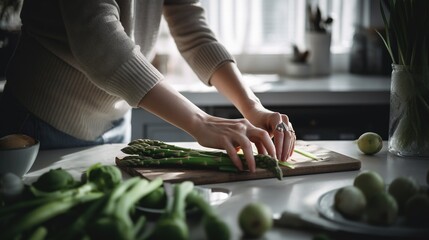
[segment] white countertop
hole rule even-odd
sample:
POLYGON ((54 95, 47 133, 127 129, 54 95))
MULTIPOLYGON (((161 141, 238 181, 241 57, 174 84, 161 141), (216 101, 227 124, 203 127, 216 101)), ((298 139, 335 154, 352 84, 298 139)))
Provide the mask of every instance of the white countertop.
MULTIPOLYGON (((316 207, 317 200, 325 192, 347 185, 351 185, 355 176, 360 172, 358 171, 341 172, 285 177, 282 182, 275 179, 268 179, 236 182, 208 185, 203 187, 215 187, 226 188, 233 192, 231 197, 222 204, 216 207, 216 211, 222 216, 231 227, 233 232, 233 239, 241 239, 241 234, 237 223, 238 213, 245 204, 255 201, 260 201, 270 206, 274 213, 280 213, 284 210, 299 212, 307 216, 318 218, 316 207)), ((361 170, 375 170, 388 182, 399 176, 413 176, 420 185, 426 185, 426 174, 429 169, 429 160, 400 158, 392 155, 386 151, 386 141, 382 150, 374 156, 367 156, 360 153, 352 141, 311 141, 311 143, 360 160, 362 164, 361 170)), ((39 152, 36 162, 30 171, 24 178, 29 182, 42 173, 51 168, 61 167, 73 173, 77 176, 89 166, 97 162, 101 162, 105 164, 114 164, 114 159, 124 145, 120 144, 112 144, 86 148, 55 150, 39 152)), ((265 239, 312 239, 314 233, 290 229, 282 229, 274 228, 266 234, 265 239)), ((173 143, 185 147, 199 148, 197 143, 173 143)), ((200 232, 194 230, 193 235, 199 236, 200 232)))
MULTIPOLYGON (((322 105, 344 105, 389 104, 390 94, 390 77, 384 76, 378 76, 347 74, 334 74, 324 77, 300 78, 293 78, 276 75, 244 75, 244 82, 249 85, 265 106, 292 106, 309 105, 313 106, 322 105)), ((197 80, 171 76, 166 78, 170 83, 186 97, 193 102, 198 105, 218 106, 219 105, 232 105, 222 96, 216 92, 215 88, 206 86, 197 80)))
MULTIPOLYGON (((326 77, 298 78, 293 78, 276 75, 244 75, 244 82, 249 85, 265 106, 296 106, 309 105, 313 106, 324 105, 366 105, 389 104, 390 92, 390 77, 384 76, 361 75, 349 74, 333 74, 326 77)), ((192 76, 166 76, 166 80, 192 102, 200 106, 231 106, 230 102, 216 91, 214 87, 208 87, 192 76)), ((5 81, 0 79, 0 92, 2 92, 4 87, 5 81)))

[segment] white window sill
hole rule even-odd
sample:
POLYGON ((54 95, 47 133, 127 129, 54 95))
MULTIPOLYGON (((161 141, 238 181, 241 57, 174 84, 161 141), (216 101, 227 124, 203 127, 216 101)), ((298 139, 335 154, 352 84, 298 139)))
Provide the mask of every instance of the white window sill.
MULTIPOLYGON (((291 55, 282 53, 280 54, 246 54, 234 55, 237 62, 239 68, 243 73, 256 74, 274 74, 285 75, 286 73, 285 66, 291 57, 291 55)), ((333 49, 331 57, 331 73, 347 73, 349 70, 349 52, 342 49, 333 49)))

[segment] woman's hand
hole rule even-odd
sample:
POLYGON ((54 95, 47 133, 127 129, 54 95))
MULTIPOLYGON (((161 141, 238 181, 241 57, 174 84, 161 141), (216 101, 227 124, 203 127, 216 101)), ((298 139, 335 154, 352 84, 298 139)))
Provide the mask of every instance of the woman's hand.
POLYGON ((222 149, 226 150, 227 153, 236 167, 243 171, 243 165, 237 154, 237 147, 241 148, 246 159, 250 172, 255 172, 255 162, 253 153, 252 142, 255 144, 259 153, 272 155, 272 157, 276 157, 274 145, 267 131, 264 130, 253 125, 246 119, 227 119, 215 117, 208 115, 201 121, 201 126, 198 126, 199 131, 194 134, 194 136, 200 145, 207 147, 222 149))
POLYGON ((252 114, 248 114, 247 119, 254 125, 267 131, 272 138, 273 136, 274 145, 275 145, 277 160, 284 161, 288 160, 293 153, 295 145, 296 137, 292 124, 289 120, 288 116, 277 112, 273 112, 266 109, 255 109, 252 114))
MULTIPOLYGON (((218 91, 228 98, 241 113, 247 119, 256 127, 266 130, 270 136, 274 138, 274 145, 275 145, 277 160, 285 161, 292 155, 295 144, 296 137, 288 118, 286 115, 270 111, 264 108, 259 100, 249 87, 242 81, 242 77, 240 72, 236 65, 232 63, 225 63, 215 72, 210 80, 211 84, 216 87, 218 91), (278 129, 277 126, 281 126, 278 129)), ((258 152, 263 153, 264 148, 258 148, 258 152)))

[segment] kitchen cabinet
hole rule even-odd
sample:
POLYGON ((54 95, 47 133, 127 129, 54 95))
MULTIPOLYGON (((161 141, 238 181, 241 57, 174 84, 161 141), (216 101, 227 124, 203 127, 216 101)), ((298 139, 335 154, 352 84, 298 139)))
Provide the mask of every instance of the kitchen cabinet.
MULTIPOLYGON (((371 131, 378 133, 387 141, 388 133, 389 108, 390 78, 382 76, 367 76, 348 74, 335 74, 327 77, 303 79, 293 78, 287 78, 275 75, 245 75, 244 80, 252 89, 267 108, 271 110, 287 114, 292 122, 296 131, 298 139, 307 140, 353 140, 357 138, 364 132, 371 131)), ((182 83, 177 79, 168 79, 182 94, 206 112, 215 116, 230 118, 241 118, 241 114, 222 96, 216 92, 214 88, 210 88, 203 85, 198 81, 182 83)), ((133 124, 132 138, 151 138, 166 141, 190 141, 194 139, 185 132, 142 109, 134 109, 132 118, 133 124)))
MULTIPOLYGON (((266 106, 271 110, 286 113, 293 124, 298 139, 307 140, 353 140, 358 138, 364 132, 371 131, 379 133, 383 139, 387 140, 388 132, 389 105, 375 105, 373 106, 292 106, 278 107, 266 106)), ((192 141, 193 139, 190 135, 146 111, 139 109, 133 111, 132 121, 133 121, 132 139, 141 138, 148 138, 157 139, 165 141, 174 141, 178 142, 185 141, 192 141)), ((243 116, 233 107, 229 106, 218 106, 216 107, 204 107, 205 111, 215 116, 230 118, 239 118, 243 116)))

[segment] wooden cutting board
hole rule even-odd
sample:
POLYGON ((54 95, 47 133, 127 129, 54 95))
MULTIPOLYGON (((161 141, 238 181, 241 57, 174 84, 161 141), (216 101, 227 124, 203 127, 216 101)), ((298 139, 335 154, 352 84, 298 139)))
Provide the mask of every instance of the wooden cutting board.
MULTIPOLYGON (((120 168, 132 176, 139 176, 151 180, 159 177, 168 182, 181 182, 187 180, 194 182, 195 185, 220 183, 238 181, 261 179, 270 178, 274 178, 273 174, 263 169, 257 169, 255 173, 243 172, 223 172, 215 170, 211 170, 166 168, 152 168, 126 167, 120 166, 120 168)), ((289 176, 321 173, 356 170, 360 170, 361 165, 360 161, 333 151, 302 141, 297 141, 296 148, 313 154, 320 160, 314 160, 297 153, 294 153, 290 162, 294 164, 295 168, 281 167, 284 176, 289 176)), ((116 163, 120 161, 120 157, 116 157, 116 163)))

